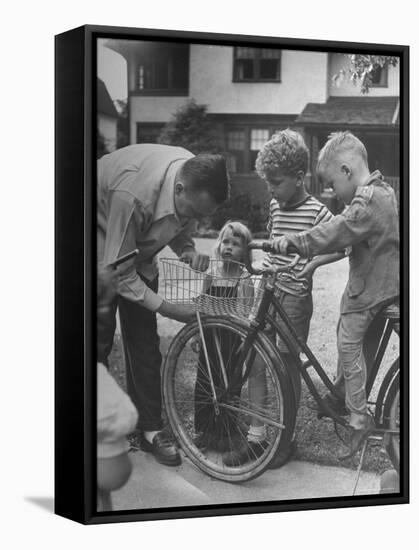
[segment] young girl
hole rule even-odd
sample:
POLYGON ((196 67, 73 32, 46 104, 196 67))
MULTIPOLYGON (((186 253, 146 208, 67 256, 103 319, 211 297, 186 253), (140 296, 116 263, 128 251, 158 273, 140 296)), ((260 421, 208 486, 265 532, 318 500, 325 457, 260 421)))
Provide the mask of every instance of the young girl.
MULTIPOLYGON (((253 305, 254 292, 252 280, 244 265, 250 265, 250 252, 248 246, 252 238, 249 228, 239 222, 227 222, 220 232, 215 249, 215 261, 204 283, 203 294, 210 297, 236 299, 238 304, 253 305)), ((227 445, 244 436, 238 433, 237 417, 231 411, 227 412, 220 411, 220 415, 215 415, 211 397, 212 393, 205 356, 201 347, 199 358, 199 365, 195 389, 195 432, 197 436, 197 445, 204 447, 211 447, 220 451, 225 450, 227 445)), ((221 329, 217 330, 217 335, 213 330, 204 330, 205 343, 214 386, 218 389, 225 387, 221 365, 221 360, 225 367, 227 379, 232 374, 229 370, 232 360, 238 352, 241 338, 221 329)), ((249 397, 252 402, 260 403, 264 397, 266 384, 262 376, 255 377, 252 372, 249 379, 249 397)), ((257 441, 264 440, 264 426, 253 418, 248 437, 257 437, 257 441)), ((238 387, 235 393, 239 394, 242 388, 238 387)))

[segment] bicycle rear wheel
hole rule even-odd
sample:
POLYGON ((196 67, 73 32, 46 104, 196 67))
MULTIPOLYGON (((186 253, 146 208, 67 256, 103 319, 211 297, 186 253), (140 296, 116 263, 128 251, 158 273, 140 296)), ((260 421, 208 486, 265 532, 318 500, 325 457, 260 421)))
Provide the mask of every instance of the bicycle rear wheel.
POLYGON ((202 320, 205 348, 201 340, 198 323, 185 326, 173 340, 166 358, 163 371, 163 396, 169 423, 182 450, 195 465, 209 475, 218 479, 232 482, 249 480, 261 474, 268 466, 275 454, 289 445, 294 429, 296 411, 291 381, 283 363, 270 342, 263 334, 258 334, 244 364, 239 365, 238 360, 249 331, 247 324, 220 318, 207 318, 202 320), (250 444, 247 437, 250 428, 257 426, 264 435, 263 442, 250 444))
POLYGON ((396 470, 399 471, 400 463, 400 438, 399 434, 400 424, 400 398, 399 377, 397 376, 393 381, 389 389, 384 405, 385 427, 391 430, 397 431, 397 434, 390 434, 388 437, 388 443, 386 447, 387 452, 392 463, 396 470))
POLYGON ((387 453, 394 467, 399 471, 400 459, 400 437, 399 433, 400 427, 400 395, 399 372, 399 359, 396 359, 390 368, 383 381, 377 399, 377 404, 375 417, 376 419, 376 424, 387 430, 391 430, 391 433, 384 433, 384 440, 387 453))

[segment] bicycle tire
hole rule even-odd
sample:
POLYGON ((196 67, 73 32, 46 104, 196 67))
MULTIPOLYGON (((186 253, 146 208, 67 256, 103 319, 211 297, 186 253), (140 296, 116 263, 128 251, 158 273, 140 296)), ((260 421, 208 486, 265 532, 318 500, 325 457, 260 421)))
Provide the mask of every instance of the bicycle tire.
MULTIPOLYGON (((400 430, 400 395, 399 372, 399 358, 397 358, 392 365, 382 383, 377 400, 378 407, 376 413, 376 418, 384 429, 395 430, 400 430)), ((400 462, 400 439, 399 435, 385 434, 385 448, 390 459, 395 469, 399 472, 400 462)))
MULTIPOLYGON (((229 370, 242 373, 242 366, 234 365, 234 359, 239 356, 239 350, 248 334, 250 327, 248 323, 217 317, 206 317, 201 320, 207 346, 212 337, 215 344, 209 356, 213 378, 217 382, 214 386, 219 402, 218 417, 209 391, 206 393, 202 375, 209 379, 206 363, 200 359, 201 349, 194 349, 197 340, 200 347, 198 323, 187 324, 173 339, 164 362, 162 377, 162 391, 168 421, 179 445, 185 454, 200 470, 217 479, 230 482, 238 482, 250 480, 262 474, 276 454, 289 446, 294 431, 296 415, 294 395, 290 378, 283 362, 267 337, 259 332, 252 347, 262 366, 266 384, 266 392, 262 405, 253 403, 248 394, 252 391, 251 375, 243 382, 233 383, 234 377, 229 370), (229 453, 245 446, 251 418, 263 419, 266 426, 266 447, 257 451, 255 457, 249 452, 245 464, 225 465, 224 460, 229 453), (208 420, 204 432, 206 440, 197 441, 196 423, 205 407, 208 420), (226 359, 217 346, 217 339, 230 349, 230 356, 226 359), (227 381, 223 378, 221 363, 224 363, 224 378, 231 376, 227 381), (197 400, 197 387, 200 393, 197 400)), ((252 380, 262 376, 261 366, 258 369, 252 380)), ((250 368, 253 373, 255 361, 250 368)))
MULTIPOLYGON (((385 427, 391 430, 400 430, 400 397, 399 376, 397 375, 390 386, 384 406, 384 413, 386 421, 385 427)), ((400 464, 400 435, 390 435, 388 438, 388 443, 386 446, 387 453, 395 469, 399 472, 400 464)))

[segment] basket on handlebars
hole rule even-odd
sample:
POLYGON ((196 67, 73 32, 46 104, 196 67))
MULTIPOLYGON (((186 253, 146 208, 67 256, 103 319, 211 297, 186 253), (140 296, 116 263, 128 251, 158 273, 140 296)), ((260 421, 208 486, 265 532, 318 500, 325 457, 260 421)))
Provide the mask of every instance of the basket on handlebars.
POLYGON ((162 258, 160 261, 162 266, 163 278, 160 290, 166 301, 177 304, 195 304, 200 312, 208 315, 219 316, 230 316, 248 319, 256 311, 263 293, 263 285, 260 278, 255 278, 248 273, 243 265, 232 261, 211 260, 208 269, 204 272, 196 271, 186 264, 176 259, 162 258))

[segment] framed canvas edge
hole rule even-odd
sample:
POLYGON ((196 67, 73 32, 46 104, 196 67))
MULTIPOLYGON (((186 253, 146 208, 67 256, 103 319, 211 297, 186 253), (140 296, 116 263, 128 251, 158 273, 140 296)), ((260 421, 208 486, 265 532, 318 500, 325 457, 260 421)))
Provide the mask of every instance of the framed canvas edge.
MULTIPOLYGON (((83 117, 79 122, 83 129, 82 179, 83 183, 83 208, 73 217, 74 227, 83 224, 82 262, 75 260, 73 267, 75 275, 83 274, 83 320, 84 332, 82 342, 83 365, 70 366, 77 371, 78 379, 83 378, 83 387, 77 387, 71 379, 66 378, 66 390, 77 397, 65 410, 62 401, 63 393, 62 386, 57 392, 57 381, 62 375, 62 356, 58 362, 56 349, 56 410, 66 414, 76 413, 74 402, 81 403, 84 424, 73 429, 74 442, 65 459, 56 453, 56 459, 69 465, 83 461, 83 470, 77 495, 69 495, 71 506, 56 505, 56 513, 82 523, 89 524, 183 518, 337 508, 343 507, 400 504, 409 503, 409 441, 408 394, 409 286, 409 255, 408 208, 409 186, 409 46, 402 45, 358 43, 241 35, 233 35, 154 29, 86 25, 56 36, 56 43, 73 33, 83 37, 83 117), (95 369, 85 368, 89 364, 94 364, 95 352, 93 344, 95 335, 95 266, 91 259, 96 258, 94 225, 95 215, 95 165, 93 155, 96 136, 95 121, 95 47, 97 38, 125 38, 129 37, 165 38, 192 42, 227 43, 240 42, 283 45, 288 48, 346 52, 344 50, 391 53, 400 57, 401 75, 401 140, 400 145, 403 161, 401 165, 401 206, 400 228, 403 235, 401 267, 401 313, 403 341, 401 348, 402 362, 407 365, 402 374, 403 414, 403 445, 400 476, 400 493, 396 494, 252 503, 106 512, 99 513, 95 511, 95 489, 94 482, 96 478, 95 457, 95 394, 96 382, 95 369)), ((64 206, 57 197, 60 193, 59 189, 68 176, 59 175, 59 168, 56 155, 56 289, 59 285, 60 274, 65 253, 60 246, 61 242, 70 239, 73 230, 69 227, 63 228, 57 224, 57 213, 61 212, 64 206)), ((62 313, 56 310, 56 317, 62 329, 63 323, 76 324, 80 317, 69 315, 64 322, 62 313)), ((56 492, 60 493, 63 489, 62 468, 56 468, 56 492)), ((60 422, 56 422, 56 441, 63 443, 60 422)), ((63 346, 62 330, 56 330, 56 347, 63 346)), ((59 110, 56 105, 56 136, 59 131, 59 110)), ((56 98, 59 92, 56 85, 56 98)))

